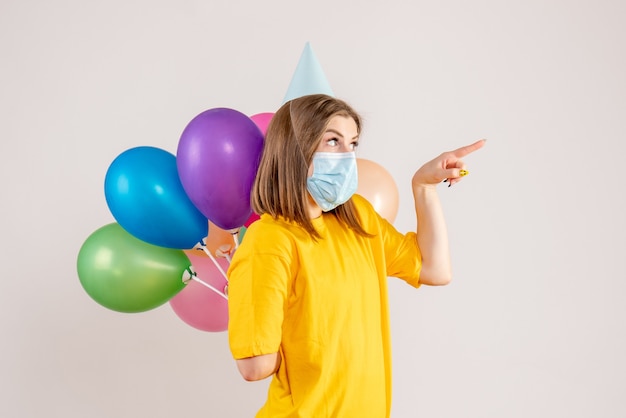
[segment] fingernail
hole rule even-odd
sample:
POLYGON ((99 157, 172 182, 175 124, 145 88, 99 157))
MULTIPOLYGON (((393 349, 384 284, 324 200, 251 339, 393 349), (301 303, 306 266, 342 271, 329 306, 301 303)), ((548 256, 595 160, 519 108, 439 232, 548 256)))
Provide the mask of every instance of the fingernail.
POLYGON ((470 173, 466 170, 463 169, 459 171, 459 176, 462 176, 460 177, 468 175, 470 173))
POLYGON ((444 183, 449 181, 447 180, 449 179, 447 179, 443 180, 444 183))

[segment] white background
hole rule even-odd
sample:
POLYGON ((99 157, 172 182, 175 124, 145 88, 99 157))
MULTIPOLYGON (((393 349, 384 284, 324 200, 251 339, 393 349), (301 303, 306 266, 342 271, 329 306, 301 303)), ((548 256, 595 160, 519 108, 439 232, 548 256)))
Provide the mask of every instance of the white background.
POLYGON ((149 312, 131 315, 110 311, 91 300, 79 283, 75 263, 80 246, 93 231, 114 220, 104 200, 104 176, 109 165, 122 150, 145 144, 175 152, 183 128, 198 112, 215 107, 230 107, 250 115, 279 108, 306 41, 310 42, 336 95, 349 101, 366 119, 359 157, 371 159, 388 169, 400 189, 400 209, 395 225, 405 232, 415 227, 409 177, 421 164, 442 152, 487 137, 487 147, 466 159, 471 173, 462 183, 440 191, 449 225, 455 277, 450 287, 413 289, 398 280, 389 279, 394 354, 394 417, 626 417, 625 303, 624 141, 626 132, 626 3, 618 0, 439 1, 248 1, 132 0, 88 1, 1 0, 0 9, 1 274, 0 279, 0 417, 251 417, 264 400, 267 382, 246 384, 238 375, 228 349, 226 333, 200 332, 181 321, 167 304, 149 312))

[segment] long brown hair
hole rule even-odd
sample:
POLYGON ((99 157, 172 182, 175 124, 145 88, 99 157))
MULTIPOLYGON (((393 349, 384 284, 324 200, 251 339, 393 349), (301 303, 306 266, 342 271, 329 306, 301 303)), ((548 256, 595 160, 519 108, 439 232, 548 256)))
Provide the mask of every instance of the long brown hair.
MULTIPOLYGON (((302 97, 286 102, 273 116, 267 130, 263 152, 251 197, 252 208, 259 214, 267 213, 274 218, 280 217, 299 224, 314 238, 320 238, 308 215, 307 209, 308 193, 306 184, 308 172, 315 152, 331 119, 335 116, 351 117, 356 123, 358 134, 361 130, 362 121, 358 113, 344 101, 325 95, 317 94, 302 97)), ((331 211, 342 222, 359 234, 365 236, 371 236, 363 228, 356 208, 351 199, 331 211)))

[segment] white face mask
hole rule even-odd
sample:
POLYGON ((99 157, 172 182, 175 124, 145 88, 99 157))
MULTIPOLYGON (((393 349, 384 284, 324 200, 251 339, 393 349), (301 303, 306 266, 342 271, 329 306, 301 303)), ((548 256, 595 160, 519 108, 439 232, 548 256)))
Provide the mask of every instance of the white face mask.
POLYGON ((315 152, 313 159, 313 175, 307 179, 307 188, 313 199, 320 207, 325 212, 329 211, 342 204, 348 201, 357 190, 358 184, 358 176, 356 158, 355 152, 336 153, 334 152, 315 152))

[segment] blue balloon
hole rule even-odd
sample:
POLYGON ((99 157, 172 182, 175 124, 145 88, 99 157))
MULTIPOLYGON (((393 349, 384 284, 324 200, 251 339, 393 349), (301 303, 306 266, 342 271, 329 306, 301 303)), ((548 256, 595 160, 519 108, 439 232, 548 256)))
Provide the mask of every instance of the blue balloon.
POLYGON ((190 249, 208 235, 208 220, 194 205, 184 191, 178 175, 176 157, 167 151, 153 147, 144 146, 129 149, 122 153, 111 163, 105 178, 105 195, 108 206, 115 219, 128 233, 145 242, 162 247, 181 249, 190 249))

